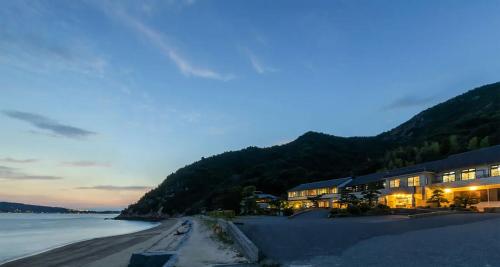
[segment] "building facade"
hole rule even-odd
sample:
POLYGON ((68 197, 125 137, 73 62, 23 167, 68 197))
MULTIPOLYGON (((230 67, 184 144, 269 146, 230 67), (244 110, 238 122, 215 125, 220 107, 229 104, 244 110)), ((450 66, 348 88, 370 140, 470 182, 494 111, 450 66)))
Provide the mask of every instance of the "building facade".
POLYGON ((335 179, 300 185, 288 191, 288 199, 291 206, 296 209, 311 207, 317 203, 317 207, 336 207, 342 190, 348 191, 361 198, 362 192, 369 188, 376 188, 381 194, 378 201, 393 208, 411 208, 429 206, 428 200, 435 189, 443 190, 445 198, 449 200, 448 205, 453 203, 454 197, 473 192, 478 196, 479 202, 476 206, 480 211, 486 207, 500 207, 500 146, 491 147, 454 155, 442 160, 428 162, 394 170, 355 177, 335 179))

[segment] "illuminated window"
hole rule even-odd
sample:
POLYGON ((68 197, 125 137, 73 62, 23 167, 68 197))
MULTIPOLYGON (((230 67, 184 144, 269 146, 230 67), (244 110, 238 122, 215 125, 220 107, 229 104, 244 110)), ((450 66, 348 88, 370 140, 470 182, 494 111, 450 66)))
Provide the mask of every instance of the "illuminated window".
POLYGON ((336 187, 332 187, 330 190, 331 194, 337 194, 338 192, 338 188, 336 187))
POLYGON ((444 173, 443 176, 443 182, 451 182, 455 181, 456 176, 455 173, 456 172, 447 172, 449 173, 444 173))
POLYGON ((300 197, 305 197, 307 195, 306 192, 307 191, 300 191, 299 194, 300 197))
POLYGON ((414 176, 416 177, 409 177, 408 180, 408 186, 420 186, 420 181, 419 176, 414 176))
POLYGON ((491 166, 491 176, 500 176, 500 165, 493 165, 495 166, 491 166))
POLYGON ((317 190, 315 189, 311 189, 313 190, 308 190, 308 194, 306 195, 311 196, 316 196, 317 194, 317 190))
POLYGON ((288 196, 289 198, 293 197, 297 197, 298 193, 299 192, 293 191, 295 192, 288 192, 288 196))
POLYGON ((329 193, 328 192, 328 188, 320 188, 322 189, 318 189, 317 192, 318 195, 325 194, 329 193))
POLYGON ((462 170, 461 175, 462 180, 471 180, 476 178, 476 174, 475 169, 469 169, 465 170, 462 170))
POLYGON ((318 207, 324 208, 325 207, 329 207, 329 202, 325 201, 322 201, 318 202, 318 207))
POLYGON ((395 188, 400 187, 400 179, 392 179, 394 180, 390 180, 390 186, 391 188, 395 188))

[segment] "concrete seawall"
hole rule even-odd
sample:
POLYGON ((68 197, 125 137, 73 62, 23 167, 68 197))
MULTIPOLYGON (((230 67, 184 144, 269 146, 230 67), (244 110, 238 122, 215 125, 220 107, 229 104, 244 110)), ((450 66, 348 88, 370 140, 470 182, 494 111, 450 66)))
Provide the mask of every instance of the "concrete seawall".
POLYGON ((216 222, 231 238, 235 244, 237 249, 247 258, 250 263, 255 263, 259 261, 259 249, 234 223, 223 219, 217 219, 206 216, 201 216, 205 219, 216 222))
POLYGON ((219 218, 218 222, 221 227, 225 228, 226 232, 230 235, 240 251, 250 262, 258 262, 259 258, 259 252, 257 246, 232 222, 220 219, 219 218))

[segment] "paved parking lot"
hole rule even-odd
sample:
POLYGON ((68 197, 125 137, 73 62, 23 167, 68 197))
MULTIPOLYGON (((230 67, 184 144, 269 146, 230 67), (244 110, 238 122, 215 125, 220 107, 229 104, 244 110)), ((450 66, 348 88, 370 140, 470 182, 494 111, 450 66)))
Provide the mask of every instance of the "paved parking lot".
POLYGON ((248 217, 238 219, 240 229, 259 247, 265 257, 281 263, 285 266, 301 265, 310 266, 473 266, 500 266, 500 214, 457 214, 415 219, 409 219, 403 216, 382 216, 349 218, 327 219, 324 211, 308 213, 293 219, 279 217, 248 217))

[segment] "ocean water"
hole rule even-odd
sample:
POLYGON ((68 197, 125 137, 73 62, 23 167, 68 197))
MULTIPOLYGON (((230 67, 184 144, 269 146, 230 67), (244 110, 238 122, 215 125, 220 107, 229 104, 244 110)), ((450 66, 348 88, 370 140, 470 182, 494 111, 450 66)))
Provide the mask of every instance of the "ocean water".
POLYGON ((101 214, 26 214, 0 213, 0 264, 15 259, 35 254, 68 244, 93 238, 123 234, 135 232, 147 229, 156 226, 157 223, 134 221, 112 220, 105 220, 105 218, 114 218, 116 214, 105 215, 101 214))

